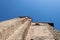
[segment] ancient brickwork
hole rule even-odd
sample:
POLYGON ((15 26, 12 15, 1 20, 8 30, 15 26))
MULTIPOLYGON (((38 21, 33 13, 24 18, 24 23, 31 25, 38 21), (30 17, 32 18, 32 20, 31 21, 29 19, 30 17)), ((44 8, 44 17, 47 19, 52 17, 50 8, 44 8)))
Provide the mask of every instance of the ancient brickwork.
POLYGON ((0 40, 60 40, 60 32, 55 29, 54 28, 52 23, 40 22, 33 22, 31 21, 32 19, 28 17, 24 16, 24 17, 15 18, 13 19, 0 22, 0 40))

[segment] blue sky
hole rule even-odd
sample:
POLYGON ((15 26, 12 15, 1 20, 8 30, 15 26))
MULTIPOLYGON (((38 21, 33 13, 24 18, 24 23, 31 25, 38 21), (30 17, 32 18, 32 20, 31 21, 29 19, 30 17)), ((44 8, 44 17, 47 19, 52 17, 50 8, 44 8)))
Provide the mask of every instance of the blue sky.
POLYGON ((2 21, 6 20, 20 16, 29 16, 34 20, 32 21, 43 22, 53 22, 55 26, 56 29, 59 30, 60 30, 60 0, 0 0, 0 21, 2 21))

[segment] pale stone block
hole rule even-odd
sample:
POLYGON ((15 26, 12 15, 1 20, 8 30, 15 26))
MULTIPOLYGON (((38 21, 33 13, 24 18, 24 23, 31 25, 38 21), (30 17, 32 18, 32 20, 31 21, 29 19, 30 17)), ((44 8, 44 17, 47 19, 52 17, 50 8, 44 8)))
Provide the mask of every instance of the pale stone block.
POLYGON ((29 27, 30 22, 31 24, 31 20, 29 18, 25 23, 14 32, 7 40, 23 40, 24 38, 24 33, 27 28, 28 27, 29 27))
MULTIPOLYGON (((8 21, 2 22, 3 25, 0 25, 0 26, 3 26, 0 28, 0 36, 1 37, 0 40, 6 40, 11 34, 14 33, 15 30, 19 27, 21 26, 22 22, 26 21, 27 19, 26 18, 16 18, 16 19, 8 20, 8 21), (4 25, 5 24, 5 25, 4 25)), ((0 23, 1 24, 1 23, 0 23)))

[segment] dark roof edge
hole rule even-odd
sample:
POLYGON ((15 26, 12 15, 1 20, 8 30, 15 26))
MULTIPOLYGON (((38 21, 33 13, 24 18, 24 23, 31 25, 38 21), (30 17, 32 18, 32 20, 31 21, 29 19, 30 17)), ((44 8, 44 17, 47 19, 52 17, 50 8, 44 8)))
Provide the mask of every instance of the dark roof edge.
POLYGON ((54 27, 54 23, 48 23, 49 25, 54 27))
MULTIPOLYGON (((54 27, 54 23, 49 22, 33 22, 33 20, 32 18, 32 22, 35 23, 45 23, 49 24, 49 25, 54 27)), ((27 18, 31 19, 30 16, 19 16, 17 17, 22 18, 29 17, 27 18)))
POLYGON ((17 17, 22 18, 29 17, 27 18, 31 19, 30 16, 19 16, 17 17))
POLYGON ((35 23, 45 23, 49 24, 49 25, 54 27, 54 23, 50 22, 32 22, 35 23))
MULTIPOLYGON (((33 19, 29 17, 31 16, 18 16, 19 18, 23 18, 28 17, 30 19, 33 19)), ((34 20, 30 20, 32 21, 34 20)))

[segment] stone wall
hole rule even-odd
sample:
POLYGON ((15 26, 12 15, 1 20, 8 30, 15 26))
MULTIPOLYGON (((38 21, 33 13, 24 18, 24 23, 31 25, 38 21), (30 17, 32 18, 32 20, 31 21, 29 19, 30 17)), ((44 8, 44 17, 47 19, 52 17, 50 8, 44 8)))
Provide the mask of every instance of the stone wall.
POLYGON ((0 40, 60 40, 60 32, 55 29, 54 28, 52 25, 52 24, 40 22, 34 22, 30 21, 33 19, 26 17, 18 17, 20 18, 16 18, 9 20, 5 20, 7 21, 0 22, 0 40))
POLYGON ((13 19, 6 21, 0 23, 0 28, 1 26, 0 31, 0 40, 6 40, 13 32, 14 34, 14 31, 24 23, 25 20, 26 22, 27 18, 16 18, 14 19, 13 19))

